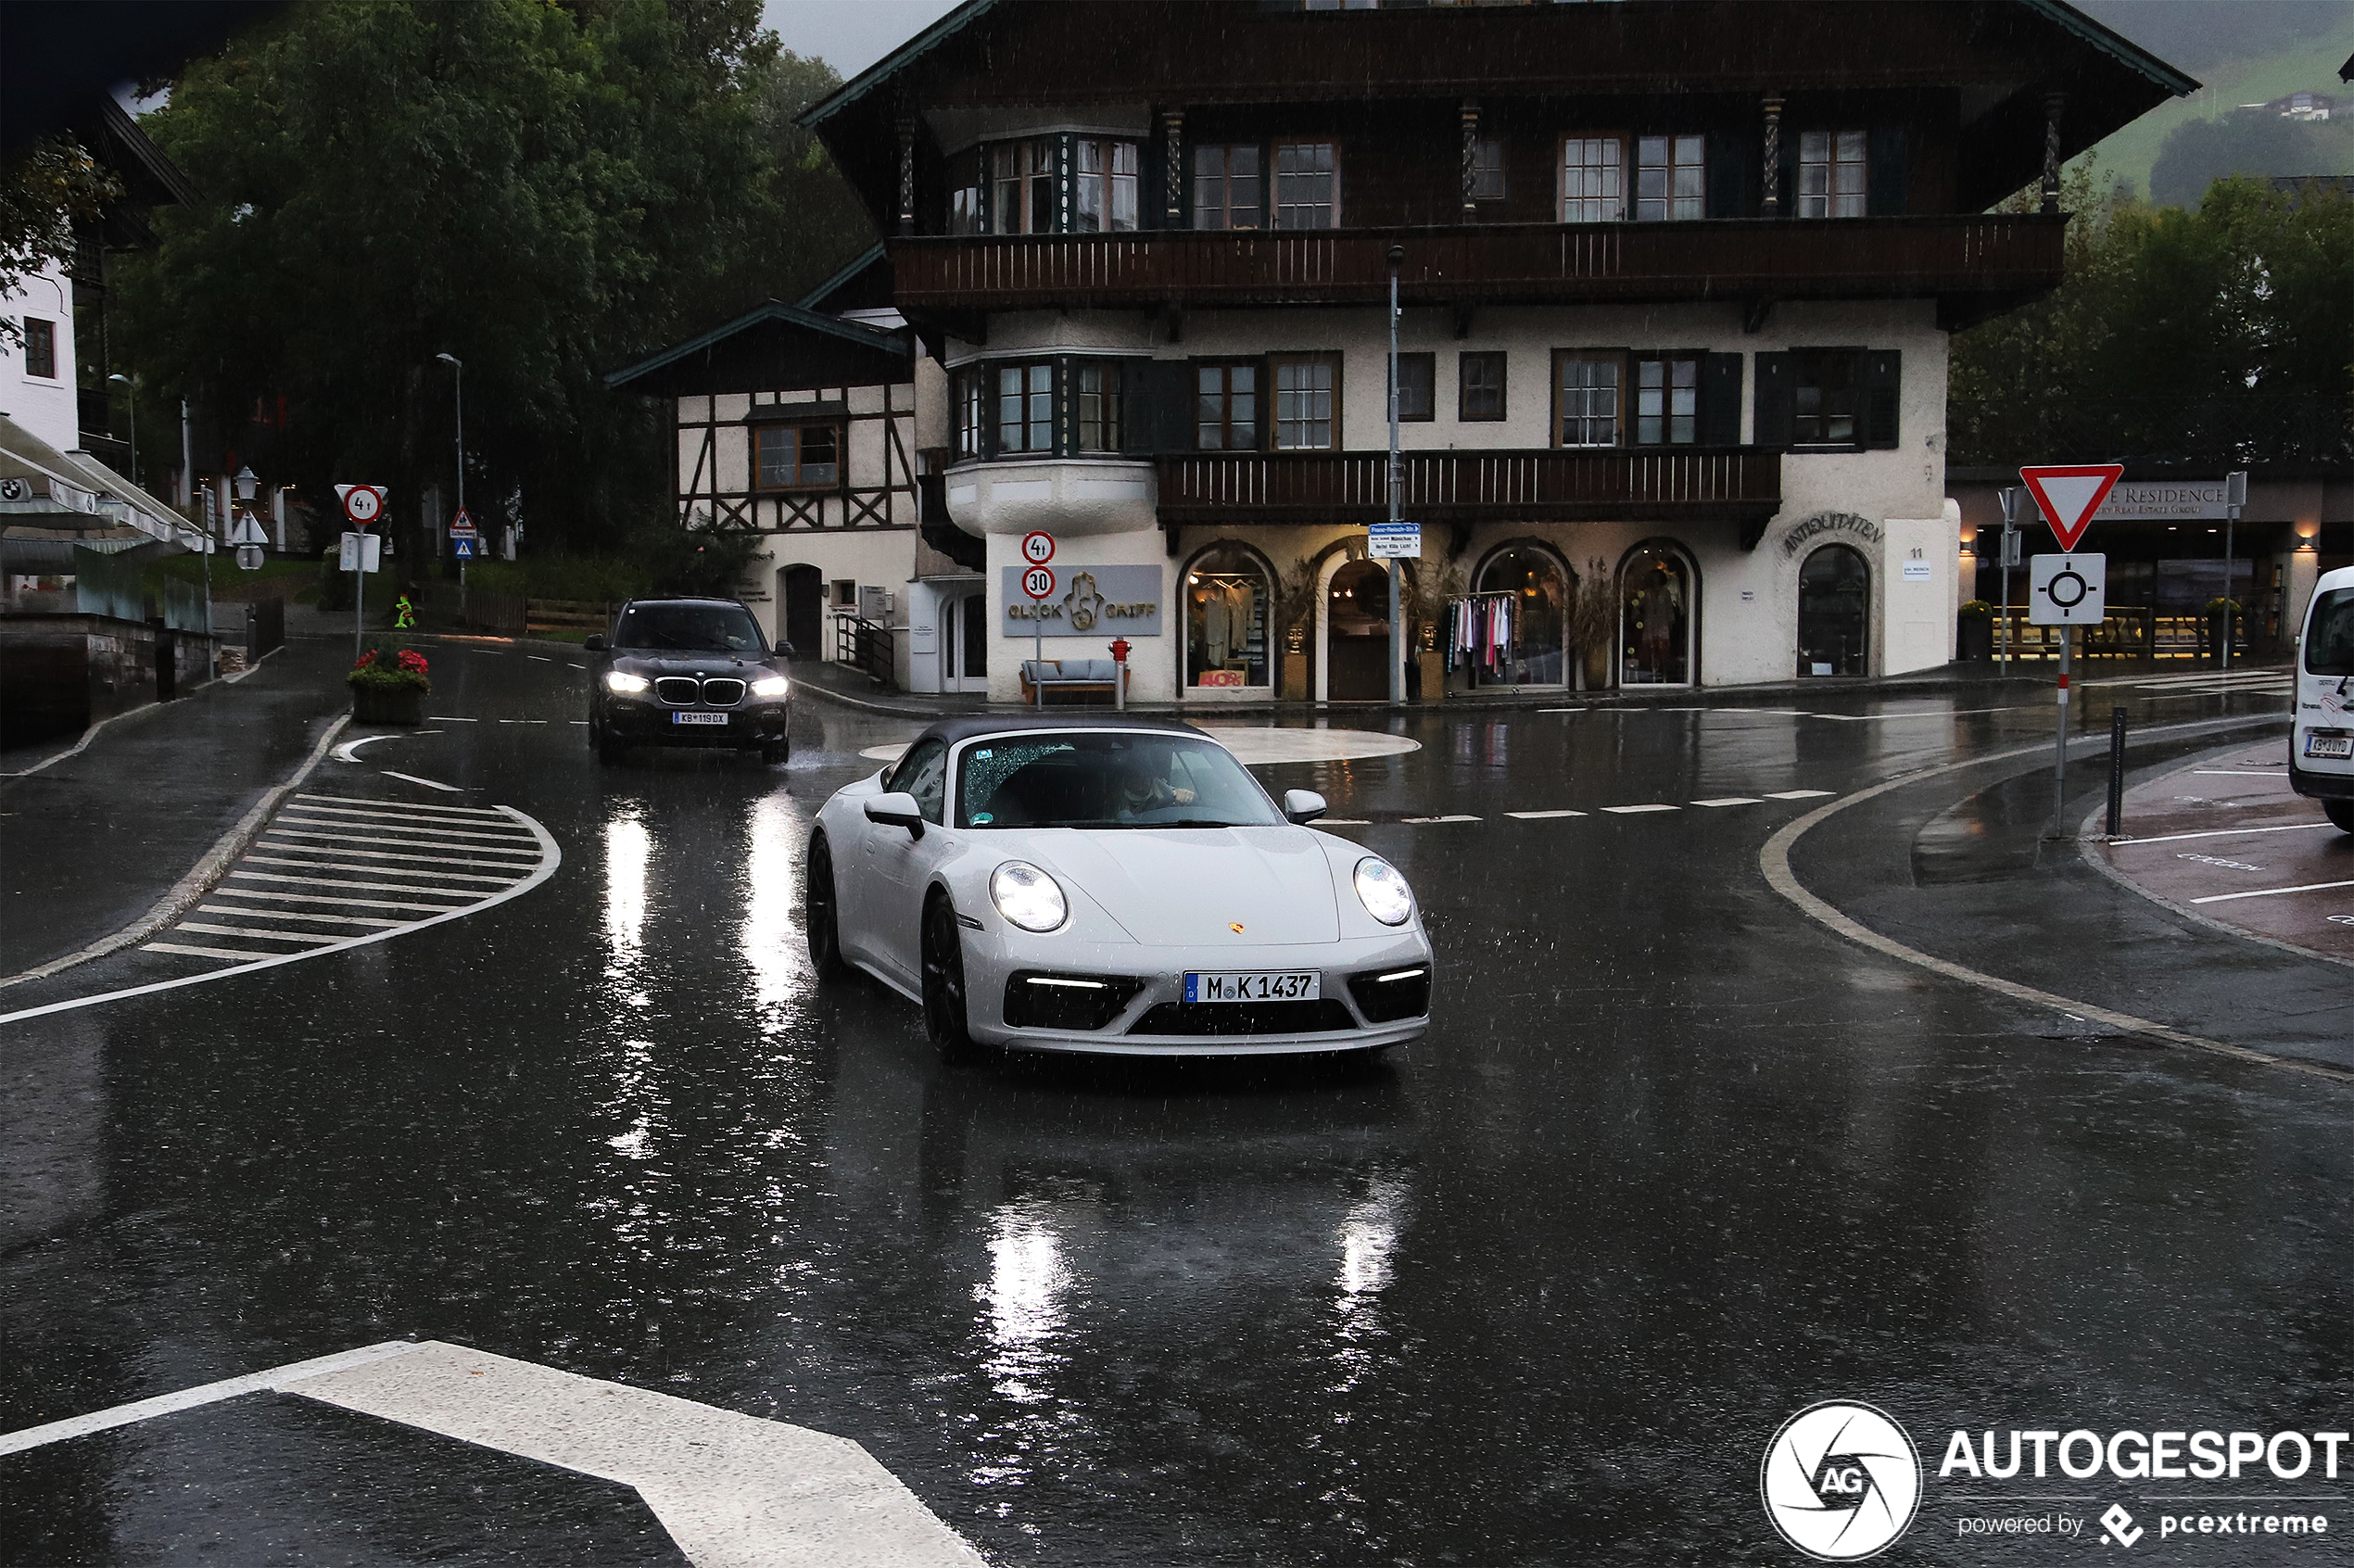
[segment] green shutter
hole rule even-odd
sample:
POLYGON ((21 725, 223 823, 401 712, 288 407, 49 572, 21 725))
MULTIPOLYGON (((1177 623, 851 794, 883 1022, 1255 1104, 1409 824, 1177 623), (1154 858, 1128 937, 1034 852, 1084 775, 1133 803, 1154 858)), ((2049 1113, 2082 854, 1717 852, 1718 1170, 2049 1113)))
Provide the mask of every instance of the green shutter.
POLYGON ((1901 354, 1895 350, 1867 351, 1864 357, 1862 384, 1863 398, 1863 446, 1867 449, 1892 449, 1899 447, 1899 418, 1901 374, 1901 354))
POLYGON ((1758 447, 1781 449, 1789 447, 1792 439, 1793 416, 1791 356, 1786 352, 1760 352, 1754 356, 1755 401, 1753 441, 1758 447))
POLYGON ((1744 357, 1738 353, 1710 353, 1702 361, 1700 389, 1700 444, 1715 448, 1740 445, 1740 420, 1744 357))

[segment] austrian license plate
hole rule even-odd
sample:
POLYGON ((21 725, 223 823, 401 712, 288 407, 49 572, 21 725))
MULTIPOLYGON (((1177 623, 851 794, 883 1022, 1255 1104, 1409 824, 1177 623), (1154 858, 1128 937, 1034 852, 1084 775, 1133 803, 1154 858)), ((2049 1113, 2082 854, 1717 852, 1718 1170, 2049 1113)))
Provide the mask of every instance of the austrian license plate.
POLYGON ((1321 972, 1186 972, 1183 977, 1183 998, 1186 1003, 1244 1003, 1321 999, 1321 972))
POLYGON ((677 725, 698 725, 727 726, 729 715, 725 712, 680 711, 671 714, 672 722, 677 725))
POLYGON ((2309 734, 2306 740, 2305 755, 2310 758, 2354 759, 2354 736, 2334 736, 2309 734))

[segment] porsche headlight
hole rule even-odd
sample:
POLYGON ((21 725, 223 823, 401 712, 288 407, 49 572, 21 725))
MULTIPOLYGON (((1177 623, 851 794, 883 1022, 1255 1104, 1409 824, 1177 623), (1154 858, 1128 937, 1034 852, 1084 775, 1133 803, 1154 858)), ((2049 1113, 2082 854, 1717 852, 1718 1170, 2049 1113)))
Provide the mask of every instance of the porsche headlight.
POLYGON ((993 903, 1002 917, 1024 930, 1044 933, 1058 929, 1068 920, 1068 904, 1062 890, 1049 874, 1031 864, 1013 860, 999 866, 991 877, 990 891, 993 903))
POLYGON ((642 693, 650 688, 650 681, 644 677, 614 669, 606 675, 605 682, 609 690, 616 693, 630 694, 642 693))
POLYGON ((1403 925, 1411 916, 1413 908, 1411 895, 1404 877, 1384 859, 1369 855, 1358 861, 1353 877, 1355 889, 1364 908, 1379 922, 1392 926, 1403 925))
POLYGON ((779 675, 769 675, 751 682, 750 690, 755 697, 774 699, 785 696, 789 689, 789 682, 786 677, 779 675))

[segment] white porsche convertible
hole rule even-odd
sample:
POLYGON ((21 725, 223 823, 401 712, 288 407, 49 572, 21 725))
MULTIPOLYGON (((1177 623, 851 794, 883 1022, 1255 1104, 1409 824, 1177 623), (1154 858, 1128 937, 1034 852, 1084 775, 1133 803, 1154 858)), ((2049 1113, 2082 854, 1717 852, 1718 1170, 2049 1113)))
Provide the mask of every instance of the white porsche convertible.
POLYGON ((837 977, 853 965, 921 1005, 931 1041, 951 1056, 976 1042, 1031 1049, 1170 1056, 1378 1050, 1420 1037, 1428 1024, 1433 959, 1412 893, 1395 867, 1348 841, 1304 827, 1326 807, 1311 791, 1287 790, 1281 807, 1231 753, 1204 733, 1176 721, 1043 715, 957 718, 932 725, 888 768, 838 791, 820 812, 805 860, 806 931, 819 976, 837 977))

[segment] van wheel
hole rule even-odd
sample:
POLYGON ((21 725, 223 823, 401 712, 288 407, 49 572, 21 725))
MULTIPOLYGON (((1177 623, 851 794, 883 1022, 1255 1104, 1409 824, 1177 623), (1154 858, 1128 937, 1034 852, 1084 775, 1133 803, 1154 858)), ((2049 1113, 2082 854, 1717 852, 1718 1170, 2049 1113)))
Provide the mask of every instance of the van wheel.
POLYGON ((2354 834, 2354 800, 2329 800, 2322 803, 2324 811, 2332 824, 2343 832, 2354 834))
POLYGON ((974 1045, 968 1029, 968 1002, 959 928, 950 901, 943 895, 935 895, 925 909, 921 932, 922 994, 927 1032, 944 1061, 956 1062, 969 1056, 974 1045))

